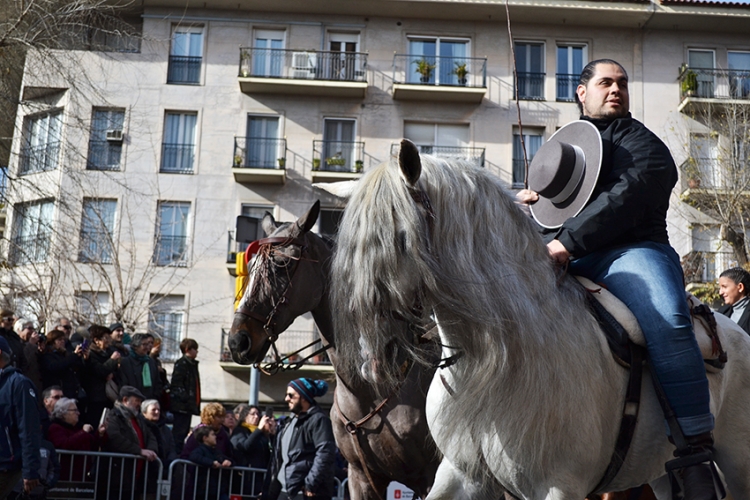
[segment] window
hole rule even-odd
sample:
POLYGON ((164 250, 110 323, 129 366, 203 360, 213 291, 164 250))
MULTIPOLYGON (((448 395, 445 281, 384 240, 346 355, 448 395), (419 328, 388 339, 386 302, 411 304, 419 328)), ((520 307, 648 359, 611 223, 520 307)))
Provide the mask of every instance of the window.
POLYGON ((323 149, 324 169, 328 171, 344 171, 349 172, 354 170, 354 161, 358 159, 357 154, 357 144, 355 143, 356 131, 356 121, 351 119, 327 119, 324 120, 323 149))
POLYGON ((715 66, 714 61, 714 50, 704 50, 690 49, 688 52, 688 67, 696 73, 697 87, 696 93, 698 97, 703 97, 710 98, 714 97, 715 80, 713 70, 715 66))
POLYGON ((166 361, 175 361, 182 355, 179 346, 183 336, 184 310, 185 298, 181 295, 152 295, 150 299, 149 312, 149 333, 156 336, 162 340, 162 347, 160 357, 166 361))
POLYGON ((200 77, 202 60, 203 42, 203 27, 187 27, 179 26, 174 28, 169 63, 167 84, 200 84, 200 77))
POLYGON ((97 263, 107 264, 112 263, 114 246, 114 229, 115 213, 117 204, 116 200, 83 199, 83 211, 81 228, 79 254, 78 258, 80 262, 97 263))
POLYGON ((25 174, 53 170, 57 168, 60 149, 62 120, 62 112, 58 110, 45 114, 27 117, 24 122, 23 141, 21 152, 19 174, 25 174))
MULTIPOLYGON (((525 167, 523 151, 521 140, 521 136, 518 132, 518 130, 514 130, 513 135, 513 158, 512 163, 513 167, 512 178, 512 188, 524 188, 525 174, 525 167)), ((524 128, 523 138, 527 154, 527 159, 530 164, 534 156, 541 146, 543 137, 543 130, 528 129, 524 128)))
POLYGON ((355 33, 335 33, 333 32, 328 35, 329 39, 328 48, 330 53, 326 55, 329 56, 322 63, 321 73, 323 79, 353 81, 359 79, 364 76, 362 69, 362 62, 359 58, 358 53, 359 35, 355 33))
POLYGON ((279 140, 279 117, 248 116, 247 125, 246 150, 246 154, 244 166, 254 168, 275 168, 279 159, 285 157, 285 152, 283 146, 283 140, 279 140))
POLYGON ((407 83, 414 83, 444 85, 458 85, 459 81, 455 71, 457 65, 466 64, 469 53, 469 40, 463 39, 454 39, 435 37, 414 37, 409 40, 409 64, 407 83))
POLYGON ((732 98, 741 99, 745 99, 750 98, 750 52, 738 52, 728 51, 728 62, 730 86, 730 90, 732 98))
POLYGON ((557 45, 557 72, 556 76, 557 84, 557 100, 575 102, 576 91, 582 70, 587 63, 587 45, 563 44, 557 45))
POLYGON ((281 77, 284 66, 285 53, 283 49, 284 45, 285 32, 282 30, 256 30, 254 34, 252 65, 252 72, 253 76, 277 77, 281 77))
POLYGON ((165 119, 165 127, 161 166, 160 171, 164 173, 193 173, 195 146, 195 131, 197 119, 197 114, 189 113, 167 112, 165 119))
POLYGON ((125 110, 94 109, 93 114, 88 154, 87 169, 92 170, 119 170, 122 150, 122 133, 124 125, 125 110))
POLYGON ((545 76, 544 49, 544 44, 535 42, 515 42, 515 55, 517 68, 518 84, 518 95, 519 99, 544 99, 544 80, 545 76))
POLYGON ((187 264, 187 243, 188 221, 190 206, 189 202, 165 202, 159 202, 155 250, 153 260, 155 264, 161 266, 172 265, 183 266, 187 264))
POLYGON ((720 273, 731 267, 735 267, 737 263, 729 246, 723 243, 720 237, 720 228, 716 226, 693 226, 692 231, 692 243, 693 251, 683 261, 683 265, 686 271, 686 278, 691 282, 715 282, 718 278, 720 273))
POLYGON ((76 301, 78 318, 79 322, 93 324, 105 325, 109 323, 108 319, 110 314, 109 293, 105 292, 79 291, 76 295, 76 301))
POLYGON ((318 234, 330 242, 335 242, 338 232, 340 223, 343 216, 343 210, 339 209, 330 209, 322 208, 320 211, 318 221, 318 234))
POLYGON ((688 176, 698 178, 701 187, 706 188, 719 188, 725 185, 725 173, 720 169, 718 160, 719 154, 718 138, 705 134, 690 134, 690 157, 688 167, 688 176))
POLYGON ((20 265, 35 262, 45 262, 49 253, 52 233, 52 219, 54 202, 50 200, 43 200, 15 205, 14 220, 14 225, 10 251, 10 259, 13 264, 20 265))

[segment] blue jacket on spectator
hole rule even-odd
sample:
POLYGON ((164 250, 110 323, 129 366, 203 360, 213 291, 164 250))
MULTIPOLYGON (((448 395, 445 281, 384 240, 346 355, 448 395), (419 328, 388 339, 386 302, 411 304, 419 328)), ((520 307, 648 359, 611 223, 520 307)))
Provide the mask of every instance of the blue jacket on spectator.
POLYGON ((41 466, 40 449, 41 426, 40 422, 37 397, 33 383, 14 368, 6 367, 0 371, 0 470, 7 471, 22 469, 24 479, 39 479, 39 471, 41 466))

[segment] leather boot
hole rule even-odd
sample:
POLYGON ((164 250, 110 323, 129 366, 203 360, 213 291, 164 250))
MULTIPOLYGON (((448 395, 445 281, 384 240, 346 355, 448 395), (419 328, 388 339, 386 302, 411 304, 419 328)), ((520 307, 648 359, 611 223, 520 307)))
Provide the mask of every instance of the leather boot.
MULTIPOLYGON (((682 468, 681 472, 684 496, 684 500, 719 500, 715 481, 720 481, 715 472, 715 467, 712 462, 714 450, 712 433, 708 432, 700 435, 685 437, 689 445, 689 450, 674 452, 680 458, 676 460, 694 462, 682 468)), ((723 492, 723 484, 717 488, 723 492)))

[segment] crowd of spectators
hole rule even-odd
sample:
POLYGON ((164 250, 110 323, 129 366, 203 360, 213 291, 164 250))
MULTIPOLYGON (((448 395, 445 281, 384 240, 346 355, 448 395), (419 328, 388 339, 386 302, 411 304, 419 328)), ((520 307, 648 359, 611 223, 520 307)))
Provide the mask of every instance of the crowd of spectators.
MULTIPOLYGON (((35 433, 41 443, 32 445, 41 454, 23 468, 38 468, 38 482, 28 481, 26 472, 15 493, 34 490, 32 497, 43 498, 46 490, 59 480, 69 482, 91 481, 94 475, 108 474, 112 477, 134 477, 134 481, 108 483, 120 490, 99 492, 103 498, 112 495, 128 498, 145 484, 147 494, 156 490, 159 461, 166 480, 170 463, 179 458, 208 468, 190 466, 182 470, 191 477, 215 483, 231 474, 241 478, 241 472, 221 471, 230 466, 268 470, 273 459, 277 421, 268 409, 264 415, 257 406, 242 404, 230 411, 219 403, 202 404, 197 341, 185 338, 180 345, 183 356, 174 363, 171 384, 159 358, 161 343, 154 335, 141 333, 128 336, 122 324, 94 325, 75 331, 68 318, 60 318, 46 334, 40 333, 32 320, 15 317, 12 311, 2 310, 0 314, 0 337, 4 342, 5 369, 0 372, 18 377, 25 376, 22 383, 31 388, 37 411, 31 427, 38 426, 39 433, 24 427, 22 435, 30 439, 35 433), (126 461, 109 461, 105 471, 90 457, 63 451, 129 454, 142 459, 126 461), (200 415, 200 424, 191 429, 191 418, 200 415)), ((262 475, 250 481, 242 480, 245 495, 258 495, 269 480, 262 475)), ((222 498, 227 493, 223 480, 217 491, 222 498)), ((0 476, 3 471, 0 455, 0 476)))

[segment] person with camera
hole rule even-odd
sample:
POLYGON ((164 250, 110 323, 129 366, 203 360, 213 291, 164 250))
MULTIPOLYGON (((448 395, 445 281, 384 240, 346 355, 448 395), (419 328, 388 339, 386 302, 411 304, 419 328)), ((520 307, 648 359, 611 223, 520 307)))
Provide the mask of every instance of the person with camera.
POLYGON ((40 358, 44 388, 55 385, 61 387, 65 397, 72 399, 83 399, 84 395, 79 379, 79 374, 82 370, 89 353, 88 346, 84 344, 76 346, 72 353, 66 349, 66 337, 62 330, 52 330, 47 337, 47 345, 45 351, 40 358))
POLYGON ((89 355, 86 363, 82 380, 88 399, 84 421, 91 425, 96 426, 100 420, 104 409, 113 407, 113 403, 107 395, 106 387, 109 380, 114 377, 120 367, 121 354, 110 346, 110 330, 102 325, 93 325, 89 328, 90 340, 89 355))

